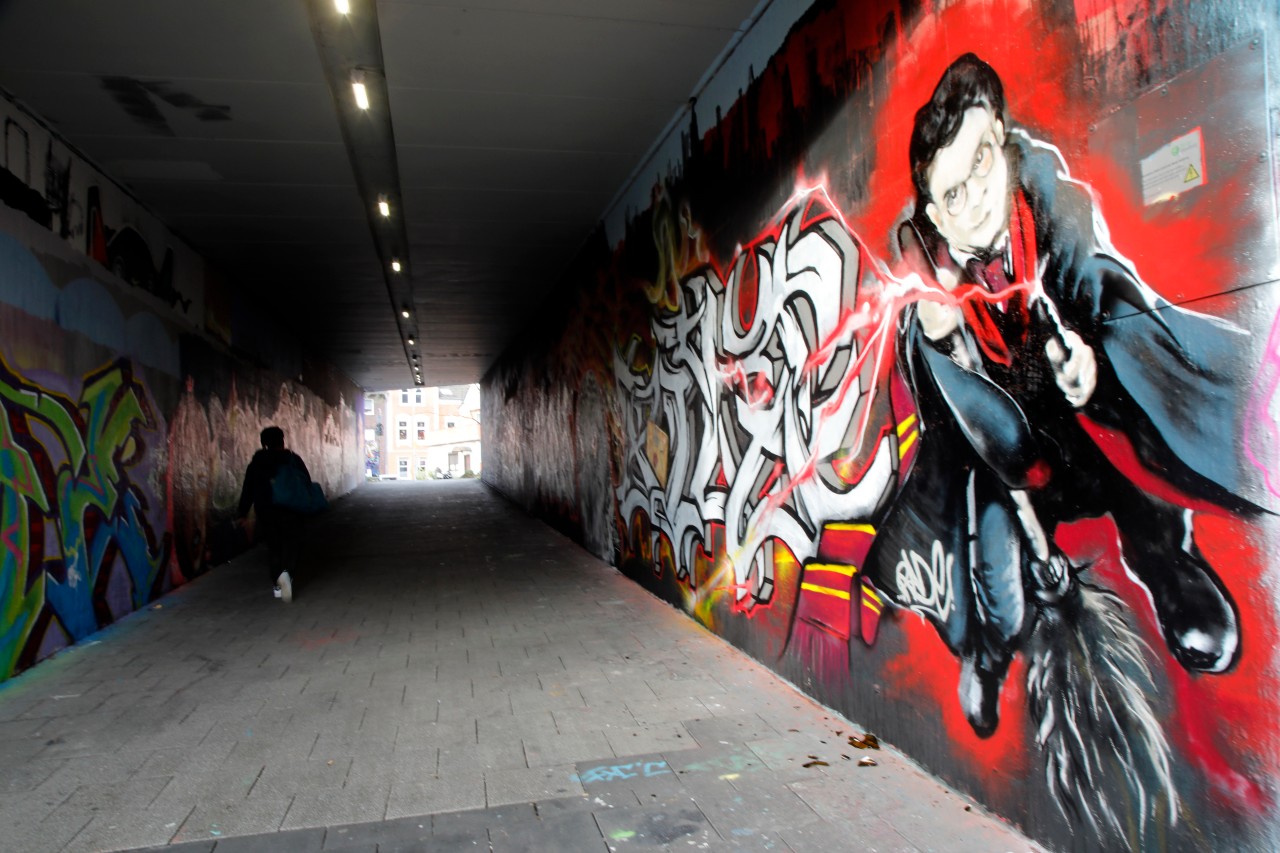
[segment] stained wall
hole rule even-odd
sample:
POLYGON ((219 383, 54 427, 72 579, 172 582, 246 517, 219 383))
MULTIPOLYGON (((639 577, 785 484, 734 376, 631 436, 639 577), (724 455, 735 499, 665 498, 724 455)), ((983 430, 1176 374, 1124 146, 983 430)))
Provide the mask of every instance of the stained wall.
POLYGON ((229 278, 215 270, 115 183, 21 106, 0 98, 5 160, 0 166, 0 424, 0 660, 1 681, 155 600, 248 547, 246 533, 231 523, 244 469, 257 447, 260 428, 277 423, 331 498, 355 488, 362 468, 359 391, 347 378, 312 360, 272 318, 260 314, 229 278))
POLYGON ((485 480, 688 614, 1057 849, 1271 850, 1277 848, 1277 512, 1280 493, 1280 306, 1277 213, 1277 6, 1260 2, 833 2, 772 4, 717 71, 567 273, 545 312, 484 380, 485 480))

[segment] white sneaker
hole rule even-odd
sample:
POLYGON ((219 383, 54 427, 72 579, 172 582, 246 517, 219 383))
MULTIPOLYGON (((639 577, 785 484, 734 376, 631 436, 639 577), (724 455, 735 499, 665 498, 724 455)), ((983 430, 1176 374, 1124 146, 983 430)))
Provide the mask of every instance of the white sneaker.
POLYGON ((276 597, 280 598, 286 603, 291 602, 293 597, 292 590, 292 583, 290 574, 286 571, 281 573, 277 578, 276 597))
POLYGON ((275 586, 273 592, 274 597, 278 599, 282 597, 282 592, 280 586, 275 586))

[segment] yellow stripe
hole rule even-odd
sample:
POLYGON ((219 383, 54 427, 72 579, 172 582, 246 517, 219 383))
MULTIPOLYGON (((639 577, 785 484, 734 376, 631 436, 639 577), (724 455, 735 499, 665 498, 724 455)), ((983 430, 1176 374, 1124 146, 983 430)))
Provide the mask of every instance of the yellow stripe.
POLYGON ((857 566, 845 565, 823 564, 808 564, 804 566, 806 571, 827 572, 837 573, 847 577, 851 577, 858 572, 857 566))
POLYGON ((863 605, 868 609, 877 614, 881 614, 881 607, 868 601, 864 600, 863 605))
POLYGON ((824 526, 826 530, 845 531, 860 532, 875 535, 875 529, 872 525, 856 523, 829 523, 824 526))
POLYGON ((896 428, 897 433, 900 437, 913 426, 917 418, 915 414, 912 414, 899 423, 896 428))
POLYGON ((863 585, 862 589, 864 596, 870 597, 875 603, 882 603, 882 600, 875 590, 868 586, 863 585))
POLYGON ((850 600, 850 593, 839 590, 808 583, 801 583, 801 589, 820 594, 832 596, 846 600, 850 600))
POLYGON ((900 459, 904 457, 908 450, 916 440, 919 434, 918 432, 912 432, 900 445, 898 451, 900 459))

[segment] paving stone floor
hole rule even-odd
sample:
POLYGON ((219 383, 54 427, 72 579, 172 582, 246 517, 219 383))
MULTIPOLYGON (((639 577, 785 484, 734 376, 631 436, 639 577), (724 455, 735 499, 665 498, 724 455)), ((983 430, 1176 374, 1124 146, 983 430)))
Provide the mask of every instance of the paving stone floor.
POLYGON ((261 548, 251 551, 0 687, 0 850, 27 853, 163 849, 174 853, 476 851, 742 850, 754 851, 1031 851, 1039 848, 887 747, 873 754, 878 766, 861 768, 844 738, 861 729, 809 700, 758 664, 475 481, 369 483, 310 526, 292 605, 271 598, 261 548))

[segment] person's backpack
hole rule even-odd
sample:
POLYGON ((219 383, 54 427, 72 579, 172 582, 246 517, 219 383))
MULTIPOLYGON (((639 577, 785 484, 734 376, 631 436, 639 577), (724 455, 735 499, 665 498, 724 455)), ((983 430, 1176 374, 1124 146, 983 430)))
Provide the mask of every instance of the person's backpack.
POLYGON ((304 468, 292 459, 279 467, 270 482, 272 505, 305 514, 315 514, 327 508, 328 503, 319 484, 312 482, 304 468))

